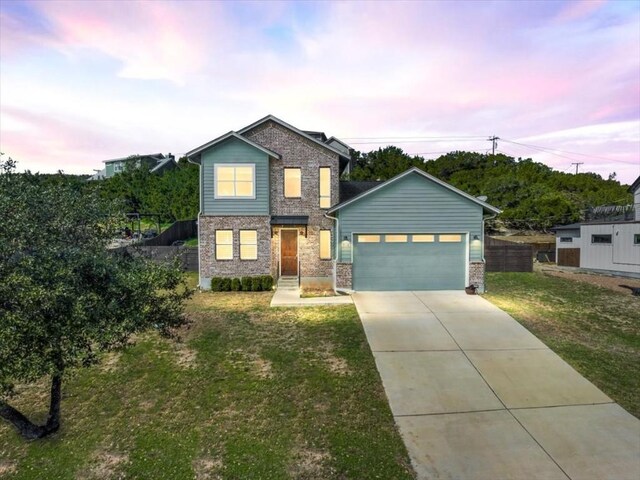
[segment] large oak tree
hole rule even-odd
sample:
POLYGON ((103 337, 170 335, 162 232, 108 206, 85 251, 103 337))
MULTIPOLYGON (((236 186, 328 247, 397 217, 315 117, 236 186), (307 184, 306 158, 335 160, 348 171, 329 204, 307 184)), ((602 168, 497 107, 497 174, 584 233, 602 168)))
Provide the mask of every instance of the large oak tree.
POLYGON ((58 430, 60 423, 62 382, 67 372, 96 363, 100 352, 124 347, 134 333, 155 329, 166 335, 183 323, 182 306, 189 293, 178 266, 157 265, 139 256, 115 253, 107 248, 119 220, 117 208, 101 199, 96 189, 66 182, 41 182, 37 175, 15 173, 15 162, 10 159, 0 164, 0 417, 14 425, 23 437, 29 439, 41 438, 58 430), (45 376, 50 382, 50 403, 47 421, 42 425, 35 424, 10 404, 15 385, 37 381, 45 376))

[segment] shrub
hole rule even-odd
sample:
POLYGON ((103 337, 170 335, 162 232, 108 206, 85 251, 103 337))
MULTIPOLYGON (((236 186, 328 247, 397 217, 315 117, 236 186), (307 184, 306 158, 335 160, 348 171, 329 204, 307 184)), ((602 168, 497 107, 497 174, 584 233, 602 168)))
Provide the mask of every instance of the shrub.
POLYGON ((251 290, 254 291, 260 291, 262 290, 262 286, 261 277, 257 276, 251 278, 251 290))
POLYGON ((265 291, 271 291, 273 286, 273 277, 269 275, 263 275, 261 281, 262 285, 262 289, 265 291))
POLYGON ((236 278, 233 278, 231 281, 231 291, 240 291, 242 286, 241 283, 240 279, 236 278))
POLYGON ((231 290, 231 278, 222 278, 221 280, 220 291, 224 291, 226 292, 231 290))
POLYGON ((242 291, 251 291, 252 287, 252 281, 251 277, 242 277, 241 280, 241 285, 242 291))
POLYGON ((211 290, 214 291, 221 291, 221 284, 223 279, 220 277, 212 277, 211 280, 211 290))

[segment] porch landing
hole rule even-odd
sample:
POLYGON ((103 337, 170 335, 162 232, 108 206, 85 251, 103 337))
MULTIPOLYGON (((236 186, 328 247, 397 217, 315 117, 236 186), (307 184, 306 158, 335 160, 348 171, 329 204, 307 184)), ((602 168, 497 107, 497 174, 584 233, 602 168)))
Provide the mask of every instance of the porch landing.
POLYGON ((311 306, 332 305, 353 304, 351 296, 341 295, 328 297, 300 298, 300 290, 297 277, 281 277, 278 282, 275 293, 272 298, 270 307, 298 307, 311 306))

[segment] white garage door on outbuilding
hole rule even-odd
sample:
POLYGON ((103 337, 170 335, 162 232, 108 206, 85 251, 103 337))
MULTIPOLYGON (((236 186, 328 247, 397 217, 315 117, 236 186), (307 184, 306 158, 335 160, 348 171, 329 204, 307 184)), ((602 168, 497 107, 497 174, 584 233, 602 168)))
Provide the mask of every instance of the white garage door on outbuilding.
POLYGON ((467 241, 468 235, 459 233, 401 233, 375 234, 353 234, 353 289, 360 291, 410 290, 456 290, 464 288, 467 276, 466 261, 468 254, 467 241))

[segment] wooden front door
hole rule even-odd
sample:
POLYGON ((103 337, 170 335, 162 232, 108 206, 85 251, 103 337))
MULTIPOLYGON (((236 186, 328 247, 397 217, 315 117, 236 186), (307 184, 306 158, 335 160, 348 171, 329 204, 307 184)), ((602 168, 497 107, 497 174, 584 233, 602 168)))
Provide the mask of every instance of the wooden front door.
POLYGON ((298 276, 298 230, 281 230, 281 276, 298 276))

